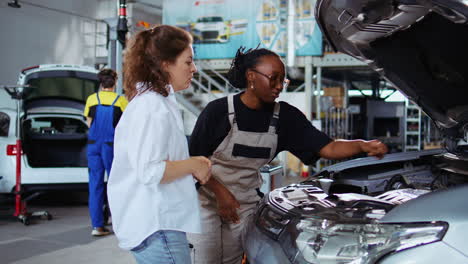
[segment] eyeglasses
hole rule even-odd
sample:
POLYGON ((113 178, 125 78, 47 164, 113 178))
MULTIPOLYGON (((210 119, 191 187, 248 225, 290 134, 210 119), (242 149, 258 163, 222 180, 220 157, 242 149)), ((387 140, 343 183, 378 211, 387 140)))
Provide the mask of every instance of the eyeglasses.
MULTIPOLYGON (((274 81, 274 83, 278 83, 282 81, 278 78, 273 79, 273 76, 270 76, 255 69, 250 69, 250 70, 255 72, 265 77, 269 80, 270 86, 272 86, 272 81, 274 81)), ((286 78, 284 78, 282 82, 283 89, 286 89, 288 86, 290 82, 290 80, 286 78)))

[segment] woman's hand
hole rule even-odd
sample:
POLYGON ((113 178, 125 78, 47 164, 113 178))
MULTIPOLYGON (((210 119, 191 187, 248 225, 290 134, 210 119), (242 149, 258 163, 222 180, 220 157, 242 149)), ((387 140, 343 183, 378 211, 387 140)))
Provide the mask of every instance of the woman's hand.
POLYGON ((388 148, 385 144, 378 140, 372 140, 368 141, 365 141, 361 142, 361 147, 362 151, 367 153, 369 157, 370 156, 374 156, 380 159, 388 152, 388 148))
POLYGON ((236 223, 236 224, 240 223, 240 219, 236 209, 240 209, 240 204, 234 196, 228 189, 224 187, 225 188, 219 188, 215 194, 217 202, 218 210, 218 214, 223 221, 230 223, 236 223))
POLYGON ((204 184, 210 179, 211 175, 211 161, 207 158, 203 156, 195 156, 190 158, 192 165, 192 175, 202 184, 204 184))

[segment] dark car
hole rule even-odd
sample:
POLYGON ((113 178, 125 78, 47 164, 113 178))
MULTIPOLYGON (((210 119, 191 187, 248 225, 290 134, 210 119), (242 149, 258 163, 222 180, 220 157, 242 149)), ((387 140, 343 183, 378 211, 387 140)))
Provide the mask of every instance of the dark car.
POLYGON ((447 263, 468 263, 468 208, 466 201, 468 190, 468 156, 466 142, 468 115, 468 69, 465 64, 468 59, 468 2, 460 0, 394 0, 364 1, 318 0, 316 7, 317 20, 326 39, 336 50, 352 56, 365 62, 390 82, 429 115, 444 136, 446 149, 392 154, 386 155, 384 159, 366 158, 344 162, 326 168, 304 182, 277 189, 265 196, 245 230, 243 242, 250 263, 317 263, 336 264, 381 263, 386 264, 401 263, 424 264, 447 263))

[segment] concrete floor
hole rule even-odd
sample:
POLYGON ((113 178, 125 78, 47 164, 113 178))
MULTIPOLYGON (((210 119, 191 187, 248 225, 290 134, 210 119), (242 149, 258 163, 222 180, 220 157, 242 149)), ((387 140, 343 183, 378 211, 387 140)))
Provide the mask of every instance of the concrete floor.
POLYGON ((119 248, 115 235, 97 238, 90 235, 91 230, 87 205, 83 202, 70 201, 71 197, 66 197, 66 202, 61 198, 56 200, 57 194, 55 198, 50 196, 37 199, 27 207, 30 212, 41 210, 46 210, 54 216, 51 221, 36 219, 32 220, 30 225, 26 226, 10 216, 12 211, 11 206, 7 207, 3 204, 0 210, 0 263, 5 264, 9 263, 20 264, 51 264, 60 263, 75 264, 110 263, 121 264, 136 263, 130 253, 119 248))

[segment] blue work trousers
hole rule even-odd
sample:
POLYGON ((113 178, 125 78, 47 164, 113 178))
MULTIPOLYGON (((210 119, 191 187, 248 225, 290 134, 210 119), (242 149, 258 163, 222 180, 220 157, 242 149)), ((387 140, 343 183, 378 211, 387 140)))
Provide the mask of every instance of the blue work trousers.
POLYGON ((113 147, 112 143, 98 142, 94 143, 88 144, 87 148, 88 156, 89 180, 89 198, 88 203, 91 220, 93 227, 104 227, 104 217, 103 208, 106 195, 104 177, 106 170, 109 176, 113 158, 113 147))

